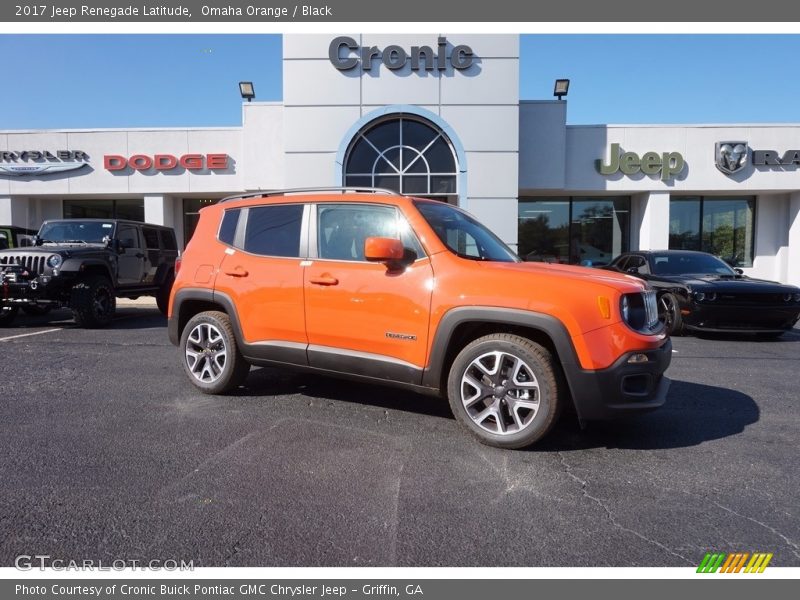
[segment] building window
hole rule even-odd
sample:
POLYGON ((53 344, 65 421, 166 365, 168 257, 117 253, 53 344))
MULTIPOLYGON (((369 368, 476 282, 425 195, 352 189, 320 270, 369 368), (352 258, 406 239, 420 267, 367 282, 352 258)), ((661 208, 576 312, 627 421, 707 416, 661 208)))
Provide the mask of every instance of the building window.
POLYGON ((614 197, 577 197, 521 198, 518 205, 518 242, 519 254, 524 260, 593 266, 603 266, 609 264, 613 258, 629 249, 630 229, 630 196, 614 197))
POLYGON ((193 235, 199 220, 199 212, 201 208, 214 204, 220 200, 218 199, 183 198, 184 224, 184 247, 186 246, 193 235))
POLYGON ((64 218, 89 218, 112 219, 123 219, 144 222, 144 199, 88 200, 63 200, 63 212, 64 218))
POLYGON ((670 202, 669 249, 699 250, 716 255, 735 267, 751 267, 753 260, 755 199, 751 197, 673 197, 670 202))
POLYGON ((419 117, 405 116, 394 116, 372 122, 355 136, 347 152, 344 165, 344 185, 358 187, 380 187, 419 197, 433 198, 456 204, 458 195, 458 168, 455 152, 449 139, 433 124, 419 117))

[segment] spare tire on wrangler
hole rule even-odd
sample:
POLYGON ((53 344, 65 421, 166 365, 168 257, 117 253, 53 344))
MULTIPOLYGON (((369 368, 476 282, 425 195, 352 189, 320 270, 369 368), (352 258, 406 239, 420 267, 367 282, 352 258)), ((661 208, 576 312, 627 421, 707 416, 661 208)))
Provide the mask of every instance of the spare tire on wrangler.
POLYGON ((116 307, 116 299, 114 289, 111 282, 107 277, 100 275, 93 275, 72 286, 70 307, 78 325, 85 328, 101 328, 107 326, 112 322, 116 307))

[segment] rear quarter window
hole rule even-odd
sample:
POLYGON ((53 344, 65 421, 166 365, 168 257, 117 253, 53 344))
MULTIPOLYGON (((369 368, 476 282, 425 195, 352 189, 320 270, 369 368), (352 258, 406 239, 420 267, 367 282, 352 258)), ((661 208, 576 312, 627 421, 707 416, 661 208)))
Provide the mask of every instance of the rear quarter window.
POLYGON ((165 230, 159 230, 159 235, 161 242, 162 247, 166 250, 177 250, 177 245, 174 233, 173 231, 165 230))
POLYGON ((234 209, 225 211, 223 217, 220 227, 218 238, 221 242, 229 245, 233 245, 240 214, 240 209, 234 209))
POLYGON ((142 230, 146 248, 151 249, 159 249, 159 239, 158 232, 156 229, 145 227, 142 230))

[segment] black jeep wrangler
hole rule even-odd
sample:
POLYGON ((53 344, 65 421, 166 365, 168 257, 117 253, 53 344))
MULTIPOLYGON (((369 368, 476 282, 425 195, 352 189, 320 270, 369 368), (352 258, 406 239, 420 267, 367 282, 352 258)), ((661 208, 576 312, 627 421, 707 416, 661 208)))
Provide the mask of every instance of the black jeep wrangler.
POLYGON ((111 219, 64 219, 44 222, 30 247, 0 251, 0 326, 8 326, 21 307, 28 314, 42 315, 57 307, 70 307, 78 324, 90 328, 104 327, 110 323, 116 310, 116 297, 133 298, 146 295, 155 296, 159 308, 165 315, 174 278, 174 264, 178 254, 174 231, 170 228, 131 221, 111 219))

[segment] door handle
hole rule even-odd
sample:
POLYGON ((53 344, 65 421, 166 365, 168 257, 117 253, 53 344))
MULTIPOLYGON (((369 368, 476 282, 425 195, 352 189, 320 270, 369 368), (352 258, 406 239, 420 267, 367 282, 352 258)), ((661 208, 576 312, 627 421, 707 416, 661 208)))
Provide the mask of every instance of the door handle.
POLYGON ((137 258, 141 258, 140 259, 145 257, 146 256, 142 253, 138 253, 134 256, 137 258))
POLYGON ((324 274, 316 277, 310 277, 309 282, 316 285, 329 286, 337 285, 340 281, 338 279, 328 274, 324 274))
POLYGON ((248 271, 238 265, 235 269, 231 270, 225 270, 223 274, 233 277, 245 277, 249 275, 248 271))

